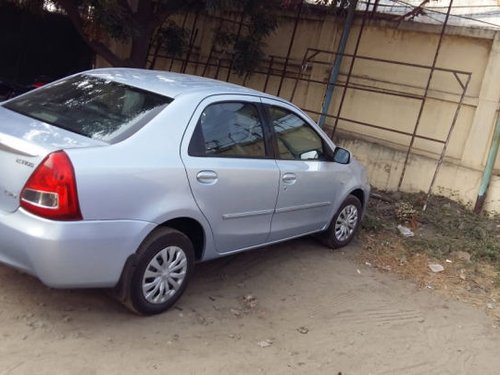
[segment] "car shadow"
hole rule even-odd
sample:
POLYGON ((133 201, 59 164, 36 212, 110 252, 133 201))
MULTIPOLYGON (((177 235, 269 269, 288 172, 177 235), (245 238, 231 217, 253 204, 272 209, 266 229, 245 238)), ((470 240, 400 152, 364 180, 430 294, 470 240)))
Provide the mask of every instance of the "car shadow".
MULTIPOLYGON (((261 276, 275 273, 277 269, 288 267, 292 269, 300 266, 304 262, 311 264, 322 261, 325 255, 332 252, 310 237, 305 237, 280 244, 228 256, 196 265, 195 273, 185 293, 173 308, 164 314, 148 319, 169 319, 180 312, 203 308, 205 300, 210 305, 210 299, 218 298, 222 295, 244 293, 246 289, 260 288, 261 276), (241 287, 240 291, 234 287, 241 287)), ((48 288, 35 278, 4 266, 0 264, 0 292, 1 310, 15 314, 27 314, 34 312, 54 321, 68 317, 77 316, 81 319, 104 322, 127 323, 138 318, 112 298, 108 292, 102 289, 73 289, 65 290, 48 288)), ((280 278, 266 277, 266 287, 272 288, 281 283, 280 278)))

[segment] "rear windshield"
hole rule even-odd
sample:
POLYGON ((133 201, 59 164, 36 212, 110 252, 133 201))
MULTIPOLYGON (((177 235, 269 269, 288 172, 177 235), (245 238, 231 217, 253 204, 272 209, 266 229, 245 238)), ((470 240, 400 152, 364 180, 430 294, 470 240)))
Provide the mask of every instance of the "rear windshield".
POLYGON ((50 124, 91 138, 113 143, 120 141, 128 137, 142 127, 170 103, 172 99, 161 95, 105 79, 86 75, 79 75, 55 83, 36 91, 32 92, 3 104, 7 108, 16 112, 50 124))

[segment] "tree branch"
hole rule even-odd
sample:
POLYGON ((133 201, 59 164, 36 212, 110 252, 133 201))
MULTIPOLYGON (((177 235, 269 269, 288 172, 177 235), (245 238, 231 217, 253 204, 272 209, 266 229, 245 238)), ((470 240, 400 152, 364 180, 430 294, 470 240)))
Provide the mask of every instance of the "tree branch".
POLYGON ((130 65, 130 61, 122 59, 112 52, 110 48, 103 43, 99 41, 91 39, 84 31, 83 21, 78 7, 74 1, 70 0, 55 0, 56 3, 64 10, 74 26, 76 30, 84 40, 94 51, 96 53, 101 56, 113 66, 126 66, 130 65))
POLYGON ((126 12, 132 14, 134 13, 130 5, 129 0, 118 0, 118 4, 123 8, 124 8, 126 12))

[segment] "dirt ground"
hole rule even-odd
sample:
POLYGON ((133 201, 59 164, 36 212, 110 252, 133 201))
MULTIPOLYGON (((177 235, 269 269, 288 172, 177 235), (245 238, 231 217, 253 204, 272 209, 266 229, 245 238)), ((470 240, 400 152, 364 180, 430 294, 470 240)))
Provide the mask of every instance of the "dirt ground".
POLYGON ((445 296, 432 290, 361 263, 359 242, 341 251, 332 252, 308 238, 199 265, 186 293, 175 308, 160 316, 142 318, 130 314, 101 291, 91 290, 58 291, 47 288, 32 278, 0 265, 0 374, 162 374, 170 372, 185 374, 291 374, 498 374, 500 370, 500 331, 496 322, 481 309, 445 296))

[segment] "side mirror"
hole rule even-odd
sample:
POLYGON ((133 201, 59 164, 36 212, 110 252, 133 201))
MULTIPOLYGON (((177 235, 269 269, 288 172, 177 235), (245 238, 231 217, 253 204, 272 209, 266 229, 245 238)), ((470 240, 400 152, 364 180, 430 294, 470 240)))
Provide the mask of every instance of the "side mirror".
POLYGON ((345 149, 340 147, 336 147, 336 148, 333 155, 333 161, 338 163, 341 164, 348 164, 350 163, 351 155, 349 151, 345 149))

